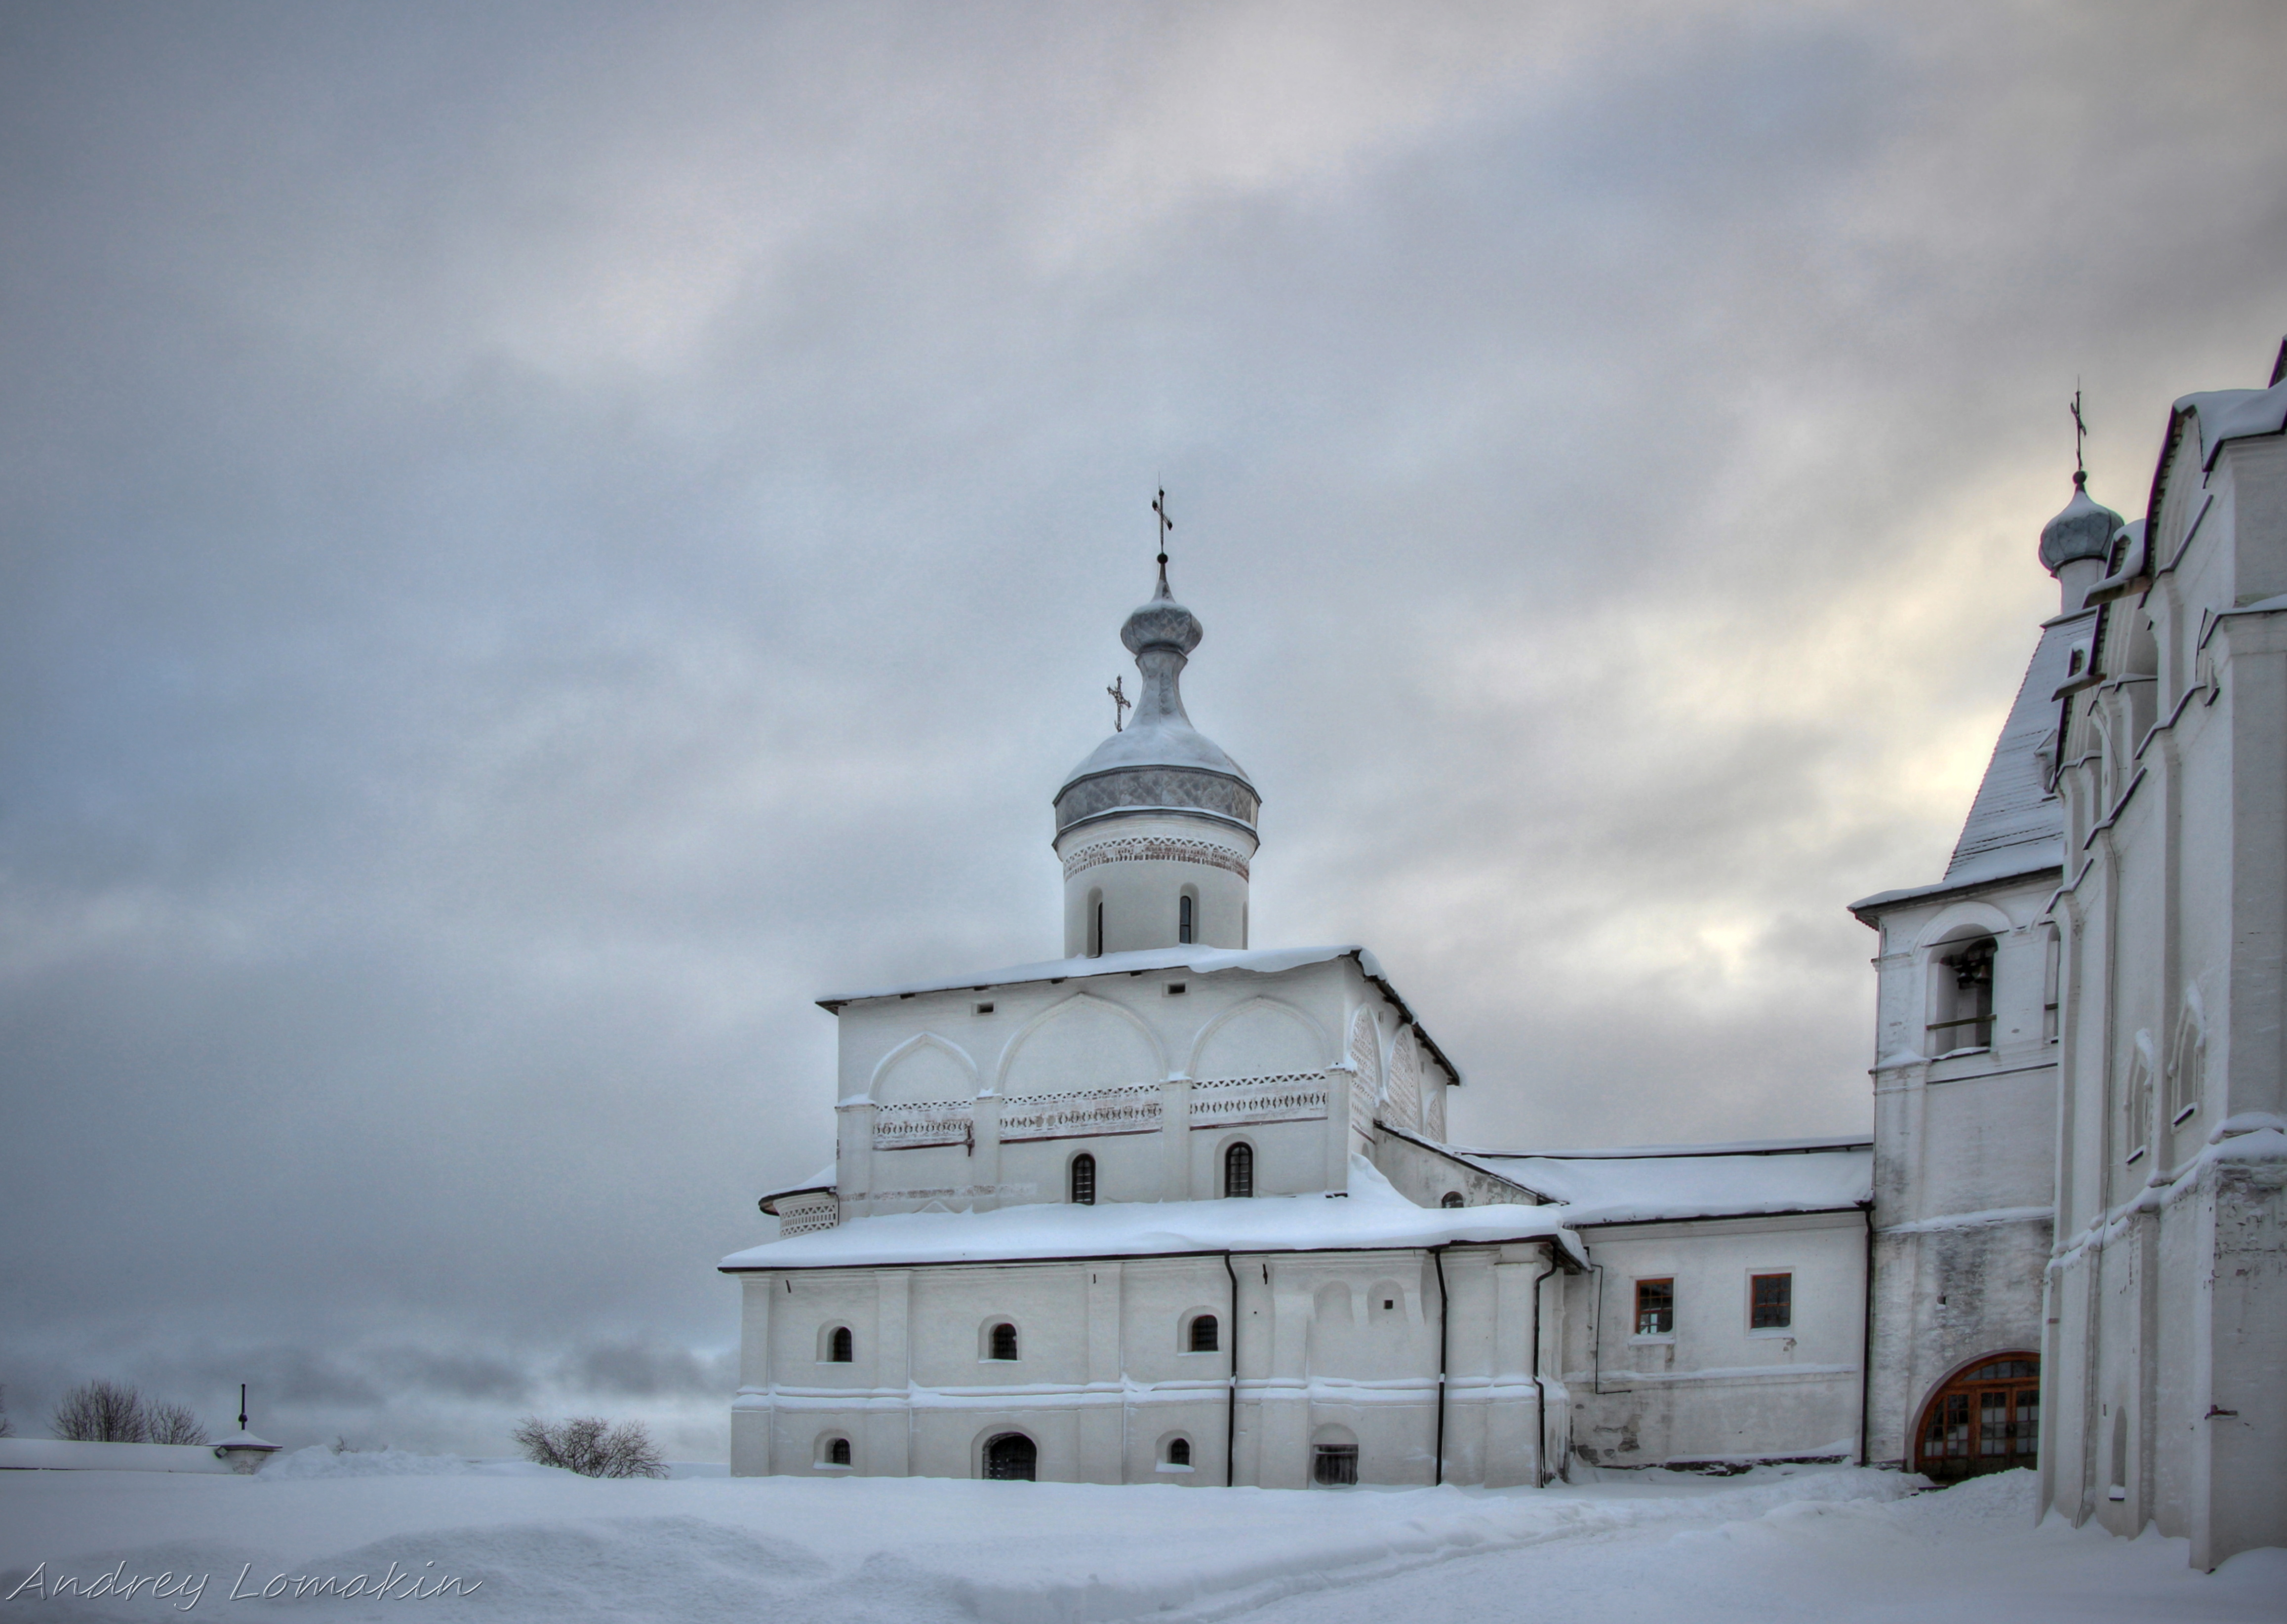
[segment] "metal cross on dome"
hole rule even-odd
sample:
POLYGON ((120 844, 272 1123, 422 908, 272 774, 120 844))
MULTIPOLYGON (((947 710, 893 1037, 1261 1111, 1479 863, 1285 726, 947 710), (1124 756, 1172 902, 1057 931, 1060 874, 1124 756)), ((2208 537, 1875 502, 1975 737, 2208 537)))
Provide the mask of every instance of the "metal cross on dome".
POLYGON ((2077 386, 2069 411, 2076 425, 2076 482, 2084 480, 2085 476, 2085 438, 2087 432, 2082 409, 2080 389, 2077 386))
POLYGON ((1114 683, 1108 686, 1104 692, 1115 701, 1115 732, 1122 731, 1124 727, 1124 713, 1134 705, 1124 694, 1123 677, 1116 676, 1114 683))
POLYGON ((1159 551, 1157 559, 1159 573, 1159 585, 1164 589, 1167 586, 1167 538, 1174 526, 1166 508, 1166 493, 1163 487, 1159 489, 1151 506, 1159 523, 1159 551))

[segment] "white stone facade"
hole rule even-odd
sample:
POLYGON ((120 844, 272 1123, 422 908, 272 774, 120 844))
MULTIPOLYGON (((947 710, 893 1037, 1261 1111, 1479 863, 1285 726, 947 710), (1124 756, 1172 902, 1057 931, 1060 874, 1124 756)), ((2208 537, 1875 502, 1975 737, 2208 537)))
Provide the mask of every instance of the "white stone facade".
POLYGON ((2270 388, 2185 398, 2172 416, 2144 524, 2123 530, 2106 564, 2088 673, 2065 692, 2054 772, 2063 810, 2065 875, 2052 913, 2061 940, 2062 990, 2056 1252, 2050 1266, 2045 1372, 2050 1428, 2041 1467, 2047 1504, 2128 1534, 2149 1524, 2189 1539, 2197 1566, 2259 1544, 2287 1544, 2287 1236, 2282 1233, 2287 1181, 2287 1054, 2283 1054, 2283 944, 2287 944, 2287 383, 2270 388))
POLYGON ((1462 1078, 1363 948, 1248 950, 1247 889, 1260 802, 1243 770, 1189 725, 1175 683, 1202 631, 1162 581, 1122 633, 1146 681, 1136 719, 1068 776, 1056 800, 1066 958, 1043 965, 821 1001, 840 1021, 835 1164, 766 1201, 782 1238, 725 1259, 746 1298, 735 1472, 1021 1476, 1113 1484, 1544 1483, 1578 1460, 1602 1466, 1845 1458, 1951 1474, 2038 1462, 2046 1502, 2077 1519, 2188 1536, 2197 1565, 2287 1535, 2287 384, 2268 389, 2186 398, 2173 417, 2146 520, 2127 526, 2078 490, 2041 539, 2061 592, 1944 877, 1852 905, 1878 937, 1872 1134, 1844 1139, 1529 1154, 1449 1144, 1448 1097, 1462 1078))

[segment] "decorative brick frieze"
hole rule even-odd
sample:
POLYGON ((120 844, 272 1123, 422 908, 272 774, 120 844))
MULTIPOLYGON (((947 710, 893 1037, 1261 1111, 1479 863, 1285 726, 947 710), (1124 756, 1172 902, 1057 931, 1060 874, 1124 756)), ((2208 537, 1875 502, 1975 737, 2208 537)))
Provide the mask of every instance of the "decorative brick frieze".
POLYGON ((973 1112, 969 1101, 879 1106, 874 1109, 874 1146, 876 1150, 973 1144, 974 1138, 973 1112))
POLYGON ((1064 860, 1064 874, 1066 880, 1088 869, 1105 863, 1132 861, 1174 861, 1217 867, 1247 879, 1249 873, 1246 859, 1238 853, 1207 841, 1161 837, 1128 837, 1096 843, 1073 851, 1064 860))
POLYGON ((1013 1097, 1001 1102, 1001 1130, 1003 1142, 1159 1131, 1162 1119, 1162 1092, 1158 1084, 1063 1095, 1013 1097))
POLYGON ((1325 1119, 1331 1094, 1326 1073, 1318 1072, 1247 1078, 1193 1081, 1191 1091, 1191 1126, 1196 1128, 1325 1119))

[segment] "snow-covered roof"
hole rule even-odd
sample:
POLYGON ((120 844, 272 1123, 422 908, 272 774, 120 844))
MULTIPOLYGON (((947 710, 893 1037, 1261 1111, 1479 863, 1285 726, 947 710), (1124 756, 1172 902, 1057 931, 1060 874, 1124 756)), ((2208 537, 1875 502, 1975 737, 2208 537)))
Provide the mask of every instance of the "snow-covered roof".
POLYGON ((2196 392, 2180 398, 2173 403, 2173 412, 2196 417, 2201 438, 2203 469, 2212 468, 2222 445, 2235 439, 2279 434, 2287 430, 2287 380, 2263 390, 2245 389, 2196 392))
POLYGON ((1573 1230, 1613 1224, 1852 1210, 1872 1202, 1872 1142, 1863 1136, 1850 1139, 1756 1141, 1721 1145, 1646 1147, 1561 1153, 1454 1152, 1466 1162, 1561 1203, 1545 1210, 1573 1230))
POLYGON ((1196 945, 1104 954, 1018 966, 978 974, 946 977, 818 999, 818 1004, 832 1012, 856 1002, 959 989, 983 990, 1016 984, 1182 969, 1207 975, 1232 970, 1271 974, 1347 956, 1357 957, 1363 973, 1381 980, 1382 970, 1369 950, 1354 944, 1276 950, 1225 950, 1196 945))
POLYGON ((2060 617, 2045 625, 1944 876, 1950 884, 2061 865, 2063 825, 2061 802, 2050 790, 2038 753, 2058 725, 2057 690, 2070 679, 2070 654, 2077 645, 2093 658, 2088 639, 2094 624, 2093 611, 2060 617))
POLYGON ((1871 924, 1869 915, 1897 904, 1975 885, 2061 868, 2063 858, 2062 805, 2050 789, 2039 753, 2059 723, 2058 690, 2070 680, 2071 652, 2077 645, 2093 658, 2091 641, 2097 611, 2089 610, 2058 617, 2046 623, 1941 882, 1882 892, 1849 903, 1849 911, 1871 924))
POLYGON ((242 1431, 211 1441, 211 1447, 218 1449, 232 1448, 269 1452, 278 1451, 282 1447, 260 1438, 247 1431, 242 1431))
POLYGON ((1580 1261, 1583 1252, 1554 1210, 1521 1204, 1491 1204, 1462 1209, 1422 1208, 1398 1194, 1370 1163, 1352 1157, 1348 1194, 1099 1205, 1033 1203, 980 1212, 918 1212, 859 1218, 831 1229, 765 1243, 729 1256, 718 1265, 724 1272, 1245 1252, 1381 1250, 1551 1239, 1580 1261))
POLYGON ((1014 966, 979 974, 947 977, 817 999, 819 1005, 835 1014, 849 1004, 955 990, 984 991, 1013 985, 1180 969, 1204 975, 1238 971, 1269 975, 1347 957, 1357 959, 1361 973, 1389 998, 1402 1017, 1414 1026, 1417 1037, 1458 1086, 1465 1078, 1413 1014, 1370 950, 1356 943, 1276 950, 1226 950, 1196 945, 1112 953, 1014 966))
POLYGON ((767 1191, 758 1200, 758 1205, 764 1212, 776 1214, 772 1202, 787 1196, 834 1190, 836 1186, 839 1163, 830 1162, 807 1180, 767 1191))

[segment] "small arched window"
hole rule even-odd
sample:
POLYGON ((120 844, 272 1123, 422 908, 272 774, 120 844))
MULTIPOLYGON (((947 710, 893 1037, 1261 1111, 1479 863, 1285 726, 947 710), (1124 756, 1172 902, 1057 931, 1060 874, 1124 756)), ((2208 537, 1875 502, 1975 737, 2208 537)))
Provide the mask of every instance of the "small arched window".
POLYGON ((1104 925, 1105 912, 1101 891, 1091 891, 1088 901, 1088 957, 1102 957, 1105 950, 1104 925))
POLYGON ((1180 944, 1191 944, 1194 940, 1194 899, 1188 894, 1179 898, 1178 939, 1180 944))
POLYGON ((1190 1441, 1186 1439, 1178 1437, 1170 1440, 1167 1447, 1166 1462, 1171 1466, 1188 1467, 1191 1464, 1191 1448, 1190 1441))
POLYGON ((993 1326, 989 1336, 989 1358, 995 1360, 1013 1361, 1018 1360, 1018 1345, 1017 1328, 1011 1322, 1001 1321, 993 1326))
MULTIPOLYGON (((830 1334, 828 1348, 828 1362, 851 1363, 854 1357, 854 1339, 852 1332, 849 1327, 837 1327, 830 1334)), ((846 1452, 846 1442, 843 1446, 846 1452)))
POLYGON ((1075 1204, 1093 1205, 1096 1198, 1096 1163, 1092 1154, 1081 1153, 1073 1157, 1070 1166, 1070 1201, 1075 1204))
POLYGON ((1447 1209, 1460 1209, 1465 1206, 1464 1196, 1458 1191, 1449 1191, 1441 1197, 1441 1207, 1447 1209))
POLYGON ((1253 1154, 1251 1146, 1244 1142, 1232 1144, 1225 1152, 1223 1175, 1223 1194, 1225 1197, 1251 1197, 1254 1194, 1253 1154))
POLYGON ((1194 1352, 1212 1352, 1219 1350, 1219 1324, 1216 1316, 1204 1313, 1197 1316, 1191 1322, 1188 1341, 1188 1351, 1194 1352))
POLYGON ((851 1444, 847 1438, 835 1438, 828 1444, 825 1463, 833 1466, 847 1467, 852 1463, 851 1444))

